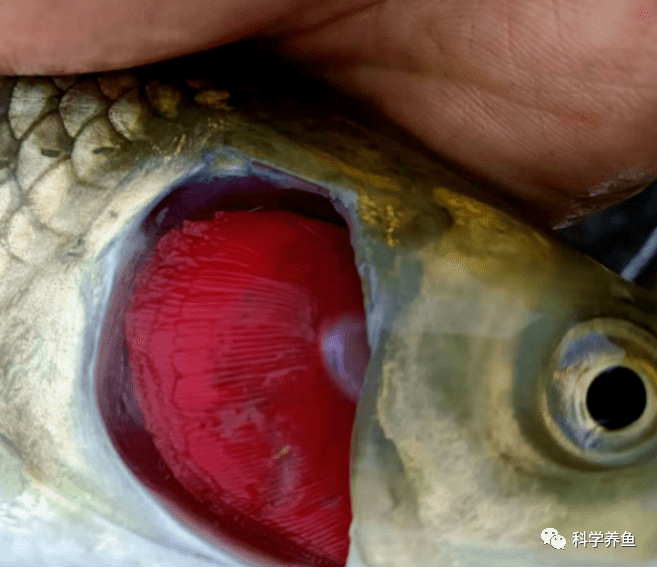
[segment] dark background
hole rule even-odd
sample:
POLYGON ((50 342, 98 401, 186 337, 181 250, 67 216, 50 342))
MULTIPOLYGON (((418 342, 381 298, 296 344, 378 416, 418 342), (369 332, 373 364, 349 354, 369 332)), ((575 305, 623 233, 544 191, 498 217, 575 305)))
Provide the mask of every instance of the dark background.
MULTIPOLYGON (((657 181, 645 190, 632 198, 620 204, 564 229, 557 231, 567 242, 615 272, 620 273, 640 249, 657 225, 657 181)), ((657 282, 657 254, 652 259, 639 274, 635 280, 639 284, 653 288, 657 282)))

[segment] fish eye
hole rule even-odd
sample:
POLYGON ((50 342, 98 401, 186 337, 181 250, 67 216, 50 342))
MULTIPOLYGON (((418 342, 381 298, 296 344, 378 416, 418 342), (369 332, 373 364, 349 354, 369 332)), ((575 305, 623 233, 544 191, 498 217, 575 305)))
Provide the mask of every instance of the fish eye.
POLYGON ((150 207, 105 251, 107 272, 115 274, 99 344, 95 377, 96 397, 107 433, 124 463, 165 509, 190 529, 247 561, 317 564, 345 564, 351 515, 349 492, 349 452, 354 411, 369 356, 360 284, 345 220, 318 187, 308 191, 288 188, 299 183, 267 172, 257 176, 231 176, 215 179, 189 179, 150 207))
POLYGON ((657 340, 650 332, 630 322, 611 318, 597 318, 577 324, 567 332, 558 346, 541 395, 541 411, 551 440, 555 442, 573 464, 580 467, 596 466, 609 467, 632 464, 650 459, 655 450, 657 429, 657 399, 656 395, 657 375, 657 340))

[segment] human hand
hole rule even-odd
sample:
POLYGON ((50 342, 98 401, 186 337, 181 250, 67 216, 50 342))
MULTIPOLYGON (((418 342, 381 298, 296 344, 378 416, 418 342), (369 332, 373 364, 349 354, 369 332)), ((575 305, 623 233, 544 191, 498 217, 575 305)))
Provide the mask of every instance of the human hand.
POLYGON ((324 0, 259 0, 247 3, 236 0, 149 0, 137 3, 126 0, 46 0, 30 3, 4 0, 0 2, 0 73, 68 73, 125 67, 146 63, 257 35, 276 38, 282 51, 295 60, 308 63, 334 85, 369 100, 444 157, 471 174, 491 182, 500 194, 538 212, 549 224, 592 212, 633 194, 657 177, 657 138, 653 125, 657 111, 657 60, 654 56, 657 33, 657 12, 650 7, 655 3, 632 0, 606 0, 590 5, 582 0, 542 4, 527 0, 324 0))

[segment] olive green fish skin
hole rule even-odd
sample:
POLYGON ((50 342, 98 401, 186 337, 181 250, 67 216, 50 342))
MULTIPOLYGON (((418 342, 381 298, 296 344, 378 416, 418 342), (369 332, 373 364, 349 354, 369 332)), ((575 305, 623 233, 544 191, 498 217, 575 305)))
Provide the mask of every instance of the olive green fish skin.
POLYGON ((272 103, 265 97, 240 103, 229 77, 174 76, 165 63, 147 72, 140 70, 74 77, 3 78, 0 85, 0 562, 14 564, 216 565, 274 561, 202 538, 173 518, 128 472, 110 443, 96 407, 93 381, 101 325, 125 252, 134 247, 135 229, 158 199, 191 176, 290 176, 283 183, 330 197, 349 224, 365 297, 372 359, 357 420, 352 477, 354 515, 351 561, 376 565, 459 564, 643 563, 657 559, 654 465, 587 464, 590 455, 553 440, 541 393, 549 391, 554 355, 564 334, 577 322, 595 318, 627 320, 654 334, 654 295, 624 281, 540 231, 479 200, 479 189, 446 169, 403 137, 392 137, 337 115, 331 104, 272 103), (638 546, 621 550, 573 550, 570 531, 599 530, 633 531, 638 546), (567 549, 558 552, 540 541, 541 529, 553 526, 569 539, 567 549))

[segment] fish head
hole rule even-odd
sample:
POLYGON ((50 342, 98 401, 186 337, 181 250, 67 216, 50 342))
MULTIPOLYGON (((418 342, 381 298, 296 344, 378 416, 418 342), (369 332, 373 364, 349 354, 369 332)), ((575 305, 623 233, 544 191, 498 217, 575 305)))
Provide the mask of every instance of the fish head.
POLYGON ((137 271, 162 236, 187 219, 204 219, 217 209, 275 208, 288 200, 317 216, 338 217, 347 225, 363 293, 370 357, 354 427, 351 476, 352 522, 350 562, 376 565, 526 563, 570 562, 623 564, 653 560, 653 445, 655 417, 654 297, 487 200, 476 186, 444 168, 429 152, 380 122, 337 115, 334 99, 325 105, 325 91, 303 104, 297 96, 258 95, 240 86, 246 67, 222 55, 211 80, 199 79, 189 61, 141 70, 76 77, 4 78, 0 84, 0 462, 0 559, 11 564, 240 565, 300 562, 297 550, 272 555, 270 548, 245 543, 244 528, 209 517, 190 500, 181 507, 176 483, 144 428, 144 418, 129 386, 130 369, 123 323, 137 271), (570 532, 596 530, 634 533, 637 547, 573 550, 570 532), (644 393, 645 402, 630 413, 591 402, 596 383, 606 398, 622 382, 644 393), (562 552, 543 545, 541 532, 552 526, 568 539, 562 552))
POLYGON ((352 499, 354 516, 350 562, 356 565, 453 565, 587 563, 649 562, 655 557, 653 528, 656 450, 656 376, 655 303, 651 292, 626 281, 547 234, 535 230, 495 208, 440 187, 432 195, 449 220, 441 236, 396 257, 405 280, 390 279, 389 272, 377 274, 377 293, 388 298, 406 297, 377 336, 356 417, 352 461, 352 499), (629 534, 645 545, 574 548, 574 533, 629 534), (543 547, 544 530, 560 534, 558 559, 553 547, 543 547))

